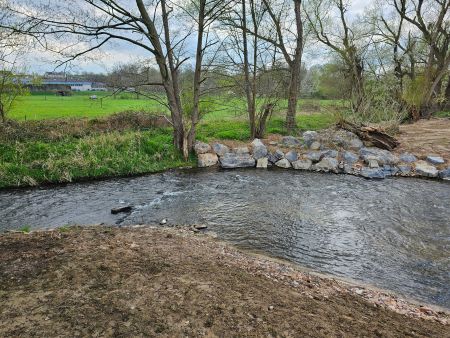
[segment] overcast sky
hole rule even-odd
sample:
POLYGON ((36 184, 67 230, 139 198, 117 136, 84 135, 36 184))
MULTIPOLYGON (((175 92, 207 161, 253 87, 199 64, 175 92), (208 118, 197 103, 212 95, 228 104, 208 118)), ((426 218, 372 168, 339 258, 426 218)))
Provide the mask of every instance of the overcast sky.
MULTIPOLYGON (((66 70, 74 73, 86 71, 91 72, 104 73, 109 71, 117 64, 149 59, 151 56, 149 52, 124 42, 115 41, 105 46, 99 51, 91 55, 87 58, 79 59, 73 62, 66 68, 61 67, 55 70, 60 71, 66 70)), ((54 71, 57 66, 58 62, 61 58, 47 52, 39 50, 34 50, 27 54, 23 60, 24 70, 28 72, 35 72, 41 74, 48 71, 54 71)), ((365 8, 374 1, 368 0, 353 0, 351 9, 348 15, 355 15, 362 14, 365 8)), ((305 51, 304 60, 308 67, 313 64, 321 63, 316 54, 307 51, 305 51)))

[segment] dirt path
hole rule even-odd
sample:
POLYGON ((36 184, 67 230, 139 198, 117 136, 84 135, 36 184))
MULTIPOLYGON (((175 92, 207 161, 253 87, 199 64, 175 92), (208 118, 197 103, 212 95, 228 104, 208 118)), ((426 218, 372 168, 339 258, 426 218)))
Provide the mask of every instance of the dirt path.
POLYGON ((442 323, 449 319, 445 313, 437 314, 430 310, 403 308, 412 313, 430 313, 429 319, 415 318, 395 312, 365 300, 362 291, 353 292, 341 282, 309 275, 285 264, 247 254, 202 235, 194 235, 187 231, 170 229, 93 228, 84 230, 76 229, 26 234, 8 234, 0 236, 0 337, 85 337, 138 337, 151 336, 174 337, 363 337, 450 337, 450 326, 442 323))
POLYGON ((400 134, 397 136, 400 142, 400 147, 396 151, 398 152, 407 151, 418 155, 424 157, 430 154, 437 154, 445 158, 450 159, 450 118, 435 118, 437 119, 421 120, 415 123, 402 125, 400 127, 400 134))

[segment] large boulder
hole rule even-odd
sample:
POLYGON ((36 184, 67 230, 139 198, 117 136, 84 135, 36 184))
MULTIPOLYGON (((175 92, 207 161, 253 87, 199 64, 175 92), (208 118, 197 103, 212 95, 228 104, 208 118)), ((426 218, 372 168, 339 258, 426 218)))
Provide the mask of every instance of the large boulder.
POLYGON ((291 163, 285 158, 282 159, 275 163, 275 165, 281 168, 289 168, 291 167, 291 163))
POLYGON ((289 152, 285 154, 285 158, 291 162, 293 162, 297 160, 298 159, 298 155, 297 152, 291 150, 290 152, 289 150, 289 152))
POLYGON ((438 174, 440 178, 446 180, 450 180, 450 167, 447 168, 438 172, 440 173, 438 174))
POLYGON ((254 167, 256 162, 254 158, 248 153, 243 153, 239 154, 234 152, 229 152, 220 157, 219 163, 222 168, 235 168, 254 167))
POLYGON ((216 165, 218 161, 218 157, 216 154, 210 153, 206 153, 202 154, 199 154, 198 157, 198 167, 208 167, 216 165))
POLYGON ((311 170, 312 166, 312 161, 308 159, 303 160, 301 159, 293 162, 292 163, 292 167, 297 170, 311 170))
POLYGON ((224 156, 225 154, 230 152, 230 150, 227 146, 220 143, 216 143, 214 144, 213 145, 213 149, 215 153, 219 156, 224 156))
POLYGON ((251 144, 253 152, 253 157, 257 160, 266 157, 266 156, 268 152, 266 147, 262 142, 261 140, 257 139, 255 139, 251 144))
POLYGON ((345 163, 350 164, 352 164, 358 161, 359 160, 359 156, 358 155, 354 153, 349 151, 345 151, 343 154, 343 158, 345 163))
POLYGON ((337 173, 338 172, 338 168, 339 162, 335 159, 337 158, 328 157, 324 157, 319 163, 315 164, 314 168, 318 171, 329 172, 333 172, 337 173))
POLYGON ((239 155, 245 154, 249 154, 250 152, 248 147, 246 146, 241 146, 243 147, 238 147, 233 149, 233 152, 239 155))
POLYGON ((445 161, 442 157, 438 156, 429 155, 426 159, 429 163, 436 165, 444 164, 445 162, 445 161))
POLYGON ((311 147, 312 144, 316 142, 319 143, 319 149, 320 147, 320 139, 319 134, 315 131, 305 131, 302 136, 305 144, 308 148, 311 147))
POLYGON ((259 168, 264 168, 264 169, 268 167, 268 158, 266 157, 262 157, 264 158, 259 158, 257 161, 256 167, 259 168))
POLYGON ((399 161, 398 157, 393 154, 389 151, 373 147, 369 148, 360 148, 360 155, 363 160, 374 159, 378 162, 379 165, 384 165, 386 164, 391 165, 396 165, 399 161))
POLYGON ((308 152, 305 156, 305 157, 313 162, 319 162, 322 157, 322 153, 321 152, 313 151, 312 152, 308 152))
POLYGON ((346 149, 358 151, 360 149, 364 146, 363 142, 358 138, 358 136, 351 132, 343 130, 339 130, 335 132, 330 136, 330 142, 336 146, 346 149))
POLYGON ((327 149, 329 150, 325 150, 321 151, 322 156, 324 157, 328 157, 337 158, 339 154, 340 153, 336 150, 332 149, 327 149))
POLYGON ((439 173, 439 171, 434 166, 429 164, 425 161, 418 161, 416 162, 415 163, 415 170, 417 175, 425 177, 437 177, 439 173))
POLYGON ((301 142, 296 138, 292 136, 284 136, 281 142, 283 146, 291 147, 300 146, 301 144, 301 142))
POLYGON ((197 155, 202 154, 208 153, 211 151, 211 147, 209 144, 199 141, 197 141, 194 145, 194 150, 197 155))
POLYGON ((412 163, 417 161, 417 158, 413 154, 406 152, 404 153, 403 153, 399 156, 399 160, 404 163, 412 163))
POLYGON ((284 158, 284 154, 281 150, 277 149, 275 152, 271 153, 270 152, 268 156, 269 162, 270 162, 274 164, 280 160, 284 158))
POLYGON ((363 167, 360 172, 360 175, 366 178, 371 179, 384 179, 385 177, 385 173, 383 169, 381 168, 371 168, 363 167))

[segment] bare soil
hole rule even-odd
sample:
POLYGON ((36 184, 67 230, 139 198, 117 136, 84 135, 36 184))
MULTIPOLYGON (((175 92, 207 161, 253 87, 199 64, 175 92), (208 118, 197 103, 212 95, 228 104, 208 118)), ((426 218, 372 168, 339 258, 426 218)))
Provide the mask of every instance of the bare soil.
POLYGON ((419 308, 379 293, 301 271, 288 264, 249 254, 200 234, 194 234, 186 230, 141 228, 77 228, 27 234, 6 234, 0 236, 0 337, 154 337, 400 337, 450 337, 450 328, 447 314, 426 308, 419 308), (375 294, 384 299, 384 305, 365 296, 375 294), (398 302, 393 311, 385 304, 398 302))
POLYGON ((412 153, 419 157, 423 158, 430 154, 439 155, 446 159, 450 159, 450 118, 433 118, 435 119, 421 120, 412 124, 405 124, 400 126, 400 133, 396 136, 400 142, 400 146, 395 150, 399 153, 405 151, 412 153))

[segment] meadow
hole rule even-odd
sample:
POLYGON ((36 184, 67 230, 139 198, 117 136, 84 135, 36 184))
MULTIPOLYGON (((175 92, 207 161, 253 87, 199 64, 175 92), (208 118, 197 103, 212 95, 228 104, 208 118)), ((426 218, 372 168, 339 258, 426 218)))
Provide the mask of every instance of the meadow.
MULTIPOLYGON (((120 94, 114 98, 109 93, 76 93, 68 97, 59 97, 52 95, 31 95, 20 98, 8 117, 14 121, 10 125, 0 126, 0 188, 38 185, 48 183, 62 183, 95 178, 136 175, 187 166, 195 166, 196 161, 193 155, 186 162, 172 144, 172 136, 170 128, 155 128, 141 125, 135 122, 136 115, 167 114, 166 108, 155 101, 143 98, 137 98, 130 93, 120 94), (96 124, 111 126, 111 121, 116 121, 115 127, 104 130, 87 130, 82 126, 96 124), (98 100, 90 100, 89 95, 97 95, 98 100)), ((249 141, 250 136, 244 100, 237 98, 220 98, 210 98, 204 102, 207 109, 198 128, 197 138, 204 141, 223 140, 249 141)), ((335 101, 301 100, 299 104, 300 112, 297 117, 299 130, 316 130, 330 127, 335 121, 334 114, 340 103, 335 101)), ((285 106, 282 101, 267 125, 267 134, 285 134, 284 121, 285 106)))

